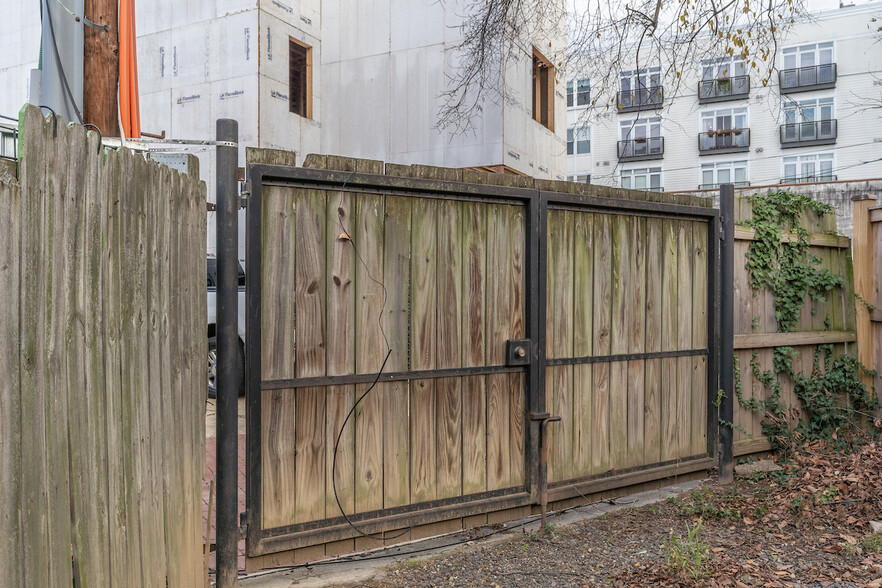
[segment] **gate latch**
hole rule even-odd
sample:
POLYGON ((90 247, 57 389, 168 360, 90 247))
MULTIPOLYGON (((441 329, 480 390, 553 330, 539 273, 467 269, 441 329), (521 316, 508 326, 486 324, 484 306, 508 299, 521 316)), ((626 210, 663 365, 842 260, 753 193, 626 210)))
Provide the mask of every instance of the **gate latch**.
POLYGON ((246 537, 248 525, 250 524, 251 514, 251 510, 246 510, 239 513, 239 526, 238 530, 239 534, 239 539, 245 539, 246 537))
POLYGON ((529 365, 531 362, 531 351, 532 345, 529 339, 523 340, 508 340, 506 343, 506 365, 511 366, 516 366, 529 365))

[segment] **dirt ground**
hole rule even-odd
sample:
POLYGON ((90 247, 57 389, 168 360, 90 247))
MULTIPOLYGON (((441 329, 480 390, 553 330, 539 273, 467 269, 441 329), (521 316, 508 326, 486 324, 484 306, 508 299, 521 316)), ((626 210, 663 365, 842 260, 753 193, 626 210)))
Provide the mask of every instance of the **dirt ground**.
POLYGON ((550 529, 548 534, 525 533, 491 545, 477 543, 434 558, 409 560, 387 568, 364 585, 374 587, 421 586, 695 586, 882 586, 882 535, 871 533, 870 521, 882 521, 882 451, 872 443, 853 455, 843 455, 816 446, 784 463, 784 470, 741 477, 732 486, 722 487, 709 483, 665 502, 618 512, 565 527, 550 529))

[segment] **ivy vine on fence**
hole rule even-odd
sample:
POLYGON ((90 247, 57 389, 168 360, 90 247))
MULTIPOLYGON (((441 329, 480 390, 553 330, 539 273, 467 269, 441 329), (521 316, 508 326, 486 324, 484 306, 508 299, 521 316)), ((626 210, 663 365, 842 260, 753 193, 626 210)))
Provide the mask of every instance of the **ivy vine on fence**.
MULTIPOLYGON (((793 360, 798 351, 790 347, 774 347, 772 370, 762 370, 755 352, 750 362, 753 376, 767 389, 765 399, 744 398, 741 392, 740 371, 736 357, 736 396, 740 406, 761 415, 762 431, 776 449, 787 448, 795 442, 823 439, 838 444, 849 443, 850 436, 844 432, 862 430, 878 436, 881 424, 872 415, 879 407, 878 398, 859 380, 860 370, 869 371, 855 359, 847 355, 835 356, 833 345, 820 345, 815 348, 812 371, 806 374, 793 371, 793 360), (788 406, 781 398, 780 375, 790 377, 794 384, 794 393, 801 403, 800 407, 788 406)), ((843 285, 843 278, 820 266, 822 262, 810 252, 810 233, 799 224, 804 212, 811 211, 821 217, 833 212, 831 206, 785 190, 762 195, 756 194, 749 197, 754 218, 740 223, 755 230, 755 240, 751 242, 746 258, 746 268, 749 272, 751 288, 755 291, 768 288, 774 296, 777 332, 791 332, 798 323, 806 295, 823 303, 833 289, 843 285)), ((733 423, 721 423, 745 432, 743 428, 733 423)), ((830 329, 829 317, 825 317, 824 328, 830 329)))

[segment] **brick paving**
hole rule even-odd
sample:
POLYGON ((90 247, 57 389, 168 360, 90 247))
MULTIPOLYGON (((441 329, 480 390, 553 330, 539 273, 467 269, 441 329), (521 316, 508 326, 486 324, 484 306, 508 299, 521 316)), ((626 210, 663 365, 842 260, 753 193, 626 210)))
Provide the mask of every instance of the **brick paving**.
MULTIPOLYGON (((210 482, 215 475, 216 467, 216 437, 206 437, 206 468, 203 483, 202 493, 203 503, 203 530, 208 518, 208 509, 210 482)), ((245 511, 245 435, 241 433, 238 437, 238 509, 240 513, 245 511)), ((238 547, 238 568, 241 573, 245 570, 244 540, 240 540, 238 547)), ((215 542, 214 512, 209 535, 211 543, 215 542)), ((212 571, 211 576, 214 577, 215 561, 215 556, 213 552, 208 563, 212 571)), ((216 512, 217 497, 215 493, 213 508, 216 512)))

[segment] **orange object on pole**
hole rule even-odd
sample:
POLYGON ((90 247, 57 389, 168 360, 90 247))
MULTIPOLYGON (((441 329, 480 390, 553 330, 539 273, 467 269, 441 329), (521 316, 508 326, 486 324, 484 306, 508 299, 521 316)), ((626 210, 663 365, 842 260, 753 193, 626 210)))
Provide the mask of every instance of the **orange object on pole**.
POLYGON ((140 126, 138 82, 137 75, 136 40, 134 0, 120 0, 119 12, 119 108, 123 135, 127 138, 141 138, 140 126))

